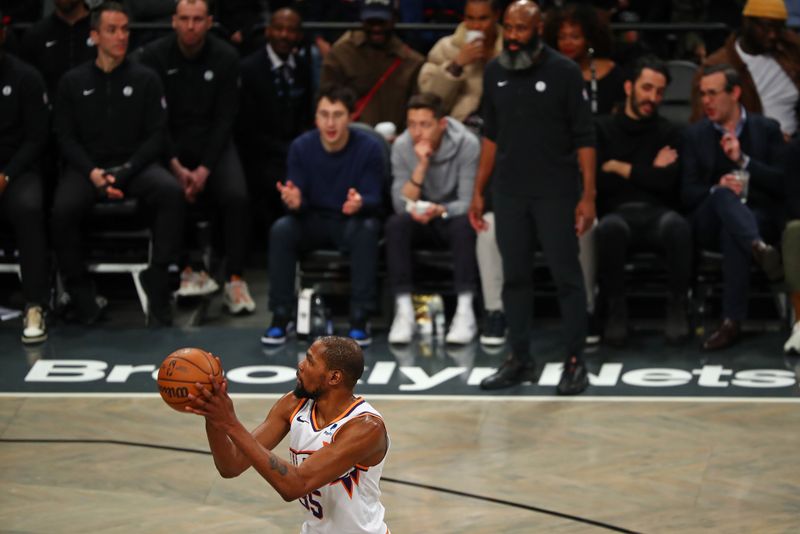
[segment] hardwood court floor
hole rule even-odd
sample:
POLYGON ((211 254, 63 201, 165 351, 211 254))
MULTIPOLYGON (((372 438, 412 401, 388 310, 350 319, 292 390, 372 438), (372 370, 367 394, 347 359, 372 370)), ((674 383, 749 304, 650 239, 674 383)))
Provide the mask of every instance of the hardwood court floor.
MULTIPOLYGON (((371 401, 384 416, 393 442, 382 485, 389 526, 393 533, 601 532, 607 529, 563 517, 398 483, 405 480, 569 514, 639 532, 797 532, 800 527, 800 413, 795 402, 622 402, 501 400, 445 400, 376 398, 371 401)), ((235 480, 220 479, 208 455, 117 443, 58 442, 62 440, 104 440, 207 450, 201 419, 171 411, 157 398, 51 398, 1 397, 0 402, 0 526, 2 532, 27 533, 162 532, 269 533, 298 532, 302 508, 296 503, 285 503, 252 470, 235 480), (54 442, 20 442, 26 439, 54 442)), ((273 399, 235 399, 239 416, 249 428, 261 421, 273 399)), ((286 458, 285 442, 277 450, 286 458)))

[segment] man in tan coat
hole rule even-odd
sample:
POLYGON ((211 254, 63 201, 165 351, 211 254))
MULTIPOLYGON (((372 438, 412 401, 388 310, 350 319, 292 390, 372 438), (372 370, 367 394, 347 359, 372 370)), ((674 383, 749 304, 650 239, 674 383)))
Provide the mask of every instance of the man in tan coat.
POLYGON ((356 93, 357 99, 353 120, 363 122, 373 126, 380 122, 389 121, 395 123, 399 132, 405 128, 406 104, 416 89, 416 81, 424 59, 422 55, 411 49, 394 34, 394 10, 391 0, 363 0, 361 12, 362 29, 348 31, 334 44, 323 63, 320 86, 339 85, 348 87, 356 93))
POLYGON ((502 36, 498 22, 498 13, 493 9, 491 0, 467 0, 464 11, 464 22, 459 25, 454 34, 440 39, 432 49, 420 73, 419 82, 420 91, 433 93, 442 98, 445 110, 448 115, 463 122, 472 114, 478 111, 481 99, 483 73, 486 63, 502 52, 502 36))

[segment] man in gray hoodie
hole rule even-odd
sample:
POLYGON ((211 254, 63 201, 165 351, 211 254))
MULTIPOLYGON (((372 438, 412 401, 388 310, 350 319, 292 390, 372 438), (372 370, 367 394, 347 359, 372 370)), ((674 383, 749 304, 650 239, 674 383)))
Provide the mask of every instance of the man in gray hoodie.
POLYGON ((459 122, 445 116, 440 97, 430 93, 421 93, 411 98, 407 107, 407 129, 394 143, 391 157, 393 174, 392 197, 395 214, 390 217, 386 225, 388 275, 396 300, 395 316, 389 334, 389 343, 408 344, 413 337, 415 322, 411 293, 413 288, 411 247, 420 245, 451 248, 454 259, 454 285, 458 295, 457 309, 445 339, 447 343, 466 344, 473 340, 477 330, 472 301, 478 278, 475 245, 476 235, 468 220, 467 211, 471 198, 480 150, 479 140, 459 122))

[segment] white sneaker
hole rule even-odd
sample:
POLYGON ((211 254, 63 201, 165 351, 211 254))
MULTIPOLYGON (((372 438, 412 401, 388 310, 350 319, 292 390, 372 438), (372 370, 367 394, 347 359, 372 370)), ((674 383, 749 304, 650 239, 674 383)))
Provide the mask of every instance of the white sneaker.
POLYGON ((176 293, 177 297, 194 297, 208 295, 217 291, 219 287, 216 281, 205 271, 196 272, 190 267, 186 267, 181 274, 181 281, 180 286, 176 293))
POLYGON ((247 284, 244 280, 238 279, 225 283, 223 299, 223 303, 231 314, 250 313, 255 311, 255 304, 249 292, 247 284))
POLYGON ((31 344, 43 342, 47 339, 46 325, 43 311, 40 306, 32 306, 27 309, 24 320, 23 331, 21 339, 24 344, 31 344))
POLYGON ((474 313, 470 312, 462 313, 457 312, 454 316, 449 329, 445 338, 446 343, 464 345, 470 343, 474 338, 477 332, 477 325, 474 313))
POLYGON ((784 352, 787 354, 800 354, 800 319, 794 325, 792 330, 792 334, 786 342, 784 346, 784 352))
POLYGON ((410 316, 404 313, 396 313, 391 326, 388 338, 389 344, 409 344, 412 340, 415 328, 415 323, 413 315, 410 316))

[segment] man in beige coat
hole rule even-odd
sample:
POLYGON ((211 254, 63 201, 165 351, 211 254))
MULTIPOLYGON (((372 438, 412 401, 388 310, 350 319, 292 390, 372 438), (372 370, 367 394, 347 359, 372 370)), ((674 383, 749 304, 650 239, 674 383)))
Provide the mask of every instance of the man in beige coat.
POLYGON ((363 24, 362 29, 348 31, 335 43, 323 61, 320 84, 323 88, 332 85, 346 86, 355 92, 358 99, 355 109, 353 119, 373 126, 380 122, 389 121, 395 124, 399 132, 405 129, 406 104, 416 89, 416 81, 425 57, 410 48, 394 34, 395 13, 392 0, 363 0, 360 15, 363 24))
POLYGON ((502 51, 502 36, 498 21, 498 12, 493 9, 491 0, 467 0, 464 12, 464 22, 459 25, 454 34, 440 39, 431 50, 419 76, 420 92, 431 92, 442 98, 445 110, 448 115, 463 122, 479 108, 482 92, 482 82, 485 65, 502 51))

